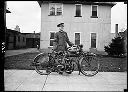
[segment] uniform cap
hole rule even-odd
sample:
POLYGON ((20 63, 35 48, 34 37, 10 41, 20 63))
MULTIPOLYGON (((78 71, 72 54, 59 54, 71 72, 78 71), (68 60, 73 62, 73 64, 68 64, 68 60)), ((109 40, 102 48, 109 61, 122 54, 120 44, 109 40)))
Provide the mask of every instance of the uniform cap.
POLYGON ((61 23, 56 26, 58 27, 62 26, 60 25, 64 26, 64 23, 61 23))

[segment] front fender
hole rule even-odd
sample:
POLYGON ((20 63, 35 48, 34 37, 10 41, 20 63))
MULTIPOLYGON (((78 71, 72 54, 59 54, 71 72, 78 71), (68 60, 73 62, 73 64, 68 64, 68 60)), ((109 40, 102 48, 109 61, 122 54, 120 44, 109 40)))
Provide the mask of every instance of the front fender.
POLYGON ((34 59, 33 62, 35 62, 41 57, 48 56, 48 54, 46 53, 42 53, 38 54, 34 59))

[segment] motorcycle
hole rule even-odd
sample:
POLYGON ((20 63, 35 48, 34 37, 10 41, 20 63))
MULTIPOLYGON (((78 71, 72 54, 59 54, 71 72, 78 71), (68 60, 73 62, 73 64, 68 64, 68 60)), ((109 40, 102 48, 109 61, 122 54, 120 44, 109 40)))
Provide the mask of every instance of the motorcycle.
POLYGON ((67 51, 61 51, 57 52, 53 50, 51 53, 41 53, 37 55, 34 59, 32 63, 32 66, 36 67, 35 68, 35 70, 38 74, 43 75, 47 75, 51 73, 52 72, 56 72, 60 74, 63 74, 65 72, 69 74, 71 74, 73 71, 78 69, 79 73, 80 76, 80 72, 81 73, 86 76, 93 76, 97 74, 98 72, 99 67, 99 63, 97 57, 97 55, 93 53, 89 52, 84 52, 83 49, 83 45, 74 45, 69 47, 68 46, 67 51))

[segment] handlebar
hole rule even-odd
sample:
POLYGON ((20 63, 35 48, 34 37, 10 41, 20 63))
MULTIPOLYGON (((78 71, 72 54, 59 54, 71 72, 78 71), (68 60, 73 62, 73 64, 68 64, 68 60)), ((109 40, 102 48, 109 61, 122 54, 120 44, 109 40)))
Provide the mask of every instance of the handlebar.
POLYGON ((70 52, 71 51, 75 50, 75 51, 79 50, 83 48, 83 45, 81 44, 79 45, 73 45, 67 48, 70 52))

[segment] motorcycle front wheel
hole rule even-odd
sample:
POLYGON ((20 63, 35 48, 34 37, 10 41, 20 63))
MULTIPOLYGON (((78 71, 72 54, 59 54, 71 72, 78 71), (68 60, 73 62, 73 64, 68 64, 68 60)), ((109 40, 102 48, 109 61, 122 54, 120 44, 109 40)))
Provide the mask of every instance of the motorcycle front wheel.
POLYGON ((43 75, 47 75, 51 73, 50 69, 48 68, 48 64, 49 58, 48 54, 44 53, 42 53, 38 55, 34 58, 35 66, 34 65, 35 69, 35 70, 38 74, 43 75))
POLYGON ((81 58, 79 63, 80 67, 80 71, 83 75, 87 76, 91 76, 89 77, 96 75, 97 74, 99 69, 99 65, 98 58, 97 59, 96 55, 92 54, 93 55, 87 55, 81 58))

